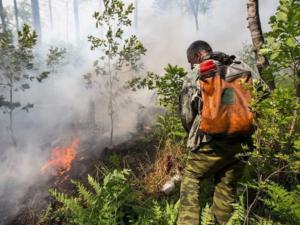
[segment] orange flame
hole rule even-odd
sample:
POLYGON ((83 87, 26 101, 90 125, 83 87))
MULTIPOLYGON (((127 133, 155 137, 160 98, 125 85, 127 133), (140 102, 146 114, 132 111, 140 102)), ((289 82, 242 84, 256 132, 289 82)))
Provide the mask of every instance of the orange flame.
POLYGON ((53 170, 57 171, 57 174, 62 175, 69 171, 71 168, 72 162, 75 158, 76 154, 76 150, 78 149, 80 142, 78 138, 74 138, 72 142, 69 146, 65 147, 58 147, 53 149, 51 157, 47 162, 46 164, 42 166, 41 171, 43 174, 47 172, 45 171, 53 170))

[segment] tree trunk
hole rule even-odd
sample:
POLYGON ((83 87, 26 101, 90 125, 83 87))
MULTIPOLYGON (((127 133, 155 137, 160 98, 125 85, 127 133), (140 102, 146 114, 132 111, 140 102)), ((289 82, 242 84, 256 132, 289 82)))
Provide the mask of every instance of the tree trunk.
POLYGON ((297 61, 296 70, 297 75, 296 73, 297 76, 296 79, 296 95, 299 99, 300 97, 300 60, 297 61))
POLYGON ((42 39, 41 26, 40 16, 39 7, 39 0, 31 0, 31 5, 33 18, 33 22, 34 28, 38 36, 38 39, 40 43, 42 39))
POLYGON ((199 23, 198 19, 199 7, 200 2, 198 1, 193 0, 189 0, 189 7, 191 11, 192 9, 192 15, 193 13, 195 23, 196 31, 199 31, 199 23))
POLYGON ((134 25, 137 32, 138 29, 138 0, 135 0, 135 5, 134 20, 134 25))
POLYGON ((14 135, 13 122, 13 109, 14 111, 13 104, 13 81, 11 76, 10 81, 10 85, 9 87, 10 93, 9 99, 10 103, 9 118, 9 131, 12 143, 12 144, 15 148, 17 145, 16 140, 14 135))
POLYGON ((73 0, 74 12, 75 26, 76 36, 76 40, 78 44, 80 37, 80 32, 79 19, 78 4, 78 0, 73 0))
MULTIPOLYGON (((248 0, 247 7, 248 19, 247 17, 248 23, 248 27, 250 31, 253 45, 255 50, 255 54, 257 59, 257 67, 259 72, 263 79, 264 78, 263 71, 269 64, 269 63, 266 57, 259 53, 259 51, 263 45, 264 41, 261 25, 259 14, 259 0, 248 0)), ((272 76, 270 80, 270 78, 266 79, 266 81, 272 91, 275 87, 274 77, 272 76)))
POLYGON ((16 26, 16 30, 19 31, 19 22, 18 13, 19 15, 18 11, 17 0, 14 0, 14 10, 15 16, 16 26))
POLYGON ((1 21, 3 28, 4 31, 6 31, 6 25, 5 14, 3 6, 3 4, 2 0, 0 0, 0 15, 1 21))
POLYGON ((194 16, 195 21, 196 31, 199 31, 199 24, 198 17, 198 13, 195 13, 194 16))
POLYGON ((111 126, 110 135, 110 143, 111 147, 113 145, 114 129, 114 116, 113 99, 113 76, 110 68, 109 70, 109 85, 110 89, 109 98, 109 108, 110 112, 109 113, 111 126))
POLYGON ((53 20, 52 5, 52 0, 49 0, 48 3, 49 8, 50 20, 51 31, 53 31, 53 20))
POLYGON ((66 39, 68 43, 69 37, 69 4, 68 3, 70 2, 66 1, 66 39))

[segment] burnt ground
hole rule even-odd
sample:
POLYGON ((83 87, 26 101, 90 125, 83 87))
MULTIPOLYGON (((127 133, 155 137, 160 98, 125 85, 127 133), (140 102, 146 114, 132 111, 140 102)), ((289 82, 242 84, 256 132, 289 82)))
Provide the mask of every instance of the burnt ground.
MULTIPOLYGON (((42 211, 46 209, 49 204, 55 202, 48 193, 48 189, 54 188, 67 194, 74 194, 75 192, 74 186, 70 181, 71 179, 79 181, 85 185, 87 182, 87 175, 89 174, 97 179, 101 179, 101 168, 127 168, 131 169, 138 179, 143 179, 146 173, 150 170, 151 166, 155 160, 157 145, 158 143, 154 141, 148 141, 141 137, 136 137, 128 141, 109 148, 105 148, 100 154, 94 154, 86 156, 82 153, 78 154, 72 164, 71 170, 63 176, 52 176, 49 180, 42 182, 38 185, 33 185, 28 191, 21 202, 21 208, 13 218, 13 219, 4 223, 6 225, 38 225, 39 217, 42 211)), ((87 148, 91 147, 89 143, 82 143, 80 148, 87 148)), ((61 224, 61 221, 53 221, 44 224, 61 224)))

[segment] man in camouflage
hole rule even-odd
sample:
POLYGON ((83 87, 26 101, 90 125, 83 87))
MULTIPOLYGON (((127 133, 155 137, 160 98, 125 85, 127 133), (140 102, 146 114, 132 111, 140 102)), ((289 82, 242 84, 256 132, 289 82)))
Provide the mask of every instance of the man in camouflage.
MULTIPOLYGON (((201 98, 197 83, 198 73, 198 68, 193 67, 207 59, 217 60, 222 64, 230 67, 234 62, 234 57, 218 52, 213 52, 209 44, 203 41, 196 41, 190 45, 187 51, 187 57, 193 71, 186 78, 180 98, 180 108, 183 125, 189 133, 187 145, 189 151, 183 176, 181 185, 180 198, 181 203, 177 225, 198 225, 200 220, 199 187, 201 192, 201 183, 203 179, 214 174, 215 180, 215 188, 213 198, 213 204, 211 210, 218 224, 222 225, 227 223, 233 211, 233 205, 236 185, 242 174, 244 164, 241 160, 237 158, 237 154, 242 152, 242 145, 246 140, 231 139, 219 137, 214 137, 204 134, 199 131, 199 125, 201 121, 201 98)), ((248 71, 252 72, 251 69, 244 64, 239 62, 234 73, 248 71)))

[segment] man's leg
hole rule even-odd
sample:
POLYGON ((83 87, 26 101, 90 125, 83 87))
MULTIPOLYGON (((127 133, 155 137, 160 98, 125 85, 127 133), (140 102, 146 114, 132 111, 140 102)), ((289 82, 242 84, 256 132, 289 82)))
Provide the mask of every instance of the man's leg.
POLYGON ((242 175, 244 163, 238 160, 233 163, 223 168, 220 174, 218 174, 219 180, 215 188, 213 200, 212 212, 217 220, 218 224, 222 225, 226 224, 232 215, 233 209, 232 203, 234 203, 234 198, 236 190, 236 186, 238 181, 242 175))
POLYGON ((223 158, 219 155, 215 153, 212 149, 210 145, 206 145, 203 149, 195 153, 190 151, 187 161, 181 185, 180 198, 180 207, 178 220, 176 225, 199 225, 199 216, 200 212, 199 199, 199 191, 201 179, 217 170, 224 162, 223 158))

